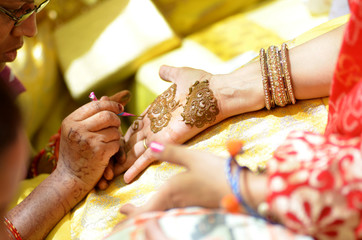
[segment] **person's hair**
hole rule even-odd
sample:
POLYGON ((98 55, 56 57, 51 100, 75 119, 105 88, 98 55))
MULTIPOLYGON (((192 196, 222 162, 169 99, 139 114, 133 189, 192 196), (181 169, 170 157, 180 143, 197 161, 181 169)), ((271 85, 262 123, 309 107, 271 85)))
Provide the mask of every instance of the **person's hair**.
POLYGON ((21 113, 16 103, 16 97, 13 90, 9 86, 9 84, 6 84, 4 80, 0 78, 0 155, 17 139, 19 129, 21 122, 21 113))

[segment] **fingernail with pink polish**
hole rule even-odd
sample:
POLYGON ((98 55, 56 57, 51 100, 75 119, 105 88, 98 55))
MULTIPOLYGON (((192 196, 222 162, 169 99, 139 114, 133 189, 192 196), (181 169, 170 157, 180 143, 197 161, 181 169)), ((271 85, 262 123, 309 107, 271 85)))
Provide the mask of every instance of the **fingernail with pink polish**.
POLYGON ((154 141, 152 142, 151 142, 149 147, 153 152, 158 153, 162 152, 164 150, 165 146, 162 144, 154 141))

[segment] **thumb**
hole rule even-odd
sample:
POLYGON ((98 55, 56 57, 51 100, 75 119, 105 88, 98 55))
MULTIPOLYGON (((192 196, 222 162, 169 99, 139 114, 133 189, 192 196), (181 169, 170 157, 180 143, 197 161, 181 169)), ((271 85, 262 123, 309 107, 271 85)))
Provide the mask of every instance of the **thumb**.
POLYGON ((131 95, 130 91, 126 90, 122 90, 124 91, 121 91, 109 97, 109 100, 122 104, 124 106, 130 101, 131 97, 131 95))
POLYGON ((175 80, 178 74, 178 72, 179 68, 165 65, 162 65, 159 70, 159 75, 161 79, 167 82, 171 82, 175 83, 175 80))

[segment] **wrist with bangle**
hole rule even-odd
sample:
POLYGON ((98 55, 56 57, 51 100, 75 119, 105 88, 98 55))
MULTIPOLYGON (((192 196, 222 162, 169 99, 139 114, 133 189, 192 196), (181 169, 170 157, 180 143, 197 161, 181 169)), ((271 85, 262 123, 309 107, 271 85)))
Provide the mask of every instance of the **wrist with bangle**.
MULTIPOLYGON (((235 158, 238 154, 242 153, 242 143, 239 141, 228 141, 228 149, 230 156, 227 160, 225 166, 225 172, 230 186, 233 194, 225 196, 222 200, 221 205, 227 212, 232 213, 238 213, 243 212, 256 218, 271 222, 267 216, 268 210, 267 205, 264 201, 258 205, 257 210, 253 209, 246 201, 242 193, 242 188, 240 184, 240 175, 244 173, 245 180, 248 168, 244 166, 240 166, 237 162, 235 158)), ((246 187, 243 191, 246 192, 246 187)))
POLYGON ((292 81, 290 71, 289 52, 287 44, 283 43, 280 50, 275 46, 270 46, 266 51, 264 48, 260 49, 259 57, 262 77, 262 80, 265 98, 265 107, 269 110, 276 106, 283 107, 289 104, 295 104, 296 100, 293 92, 292 81))

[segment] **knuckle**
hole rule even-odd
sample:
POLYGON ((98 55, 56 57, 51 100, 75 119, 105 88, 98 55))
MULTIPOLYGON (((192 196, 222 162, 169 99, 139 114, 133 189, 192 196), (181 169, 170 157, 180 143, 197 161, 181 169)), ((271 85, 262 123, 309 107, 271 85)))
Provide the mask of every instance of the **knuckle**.
MULTIPOLYGON (((113 131, 115 135, 115 138, 118 140, 120 140, 122 137, 121 133, 117 130, 116 130, 114 131, 113 131)), ((124 144, 119 142, 118 141, 119 145, 123 145, 124 144)))
POLYGON ((153 161, 151 151, 147 150, 144 152, 144 155, 146 164, 151 164, 153 161))
POLYGON ((114 142, 107 143, 107 151, 108 149, 111 154, 111 156, 110 157, 116 153, 117 151, 118 153, 119 147, 119 143, 116 141, 112 141, 114 142))
POLYGON ((72 141, 78 142, 81 141, 82 137, 80 133, 79 134, 79 130, 75 127, 71 127, 68 131, 67 134, 67 138, 72 141))
POLYGON ((121 139, 121 135, 117 130, 111 129, 110 131, 104 132, 106 133, 102 136, 103 138, 103 140, 113 141, 117 141, 118 145, 121 146, 120 142, 119 140, 121 139))
POLYGON ((109 122, 112 121, 113 118, 112 117, 111 113, 108 111, 102 111, 100 114, 101 121, 105 122, 109 122))
POLYGON ((101 104, 100 106, 101 102, 99 101, 93 101, 91 106, 96 110, 99 111, 101 110, 101 104))

